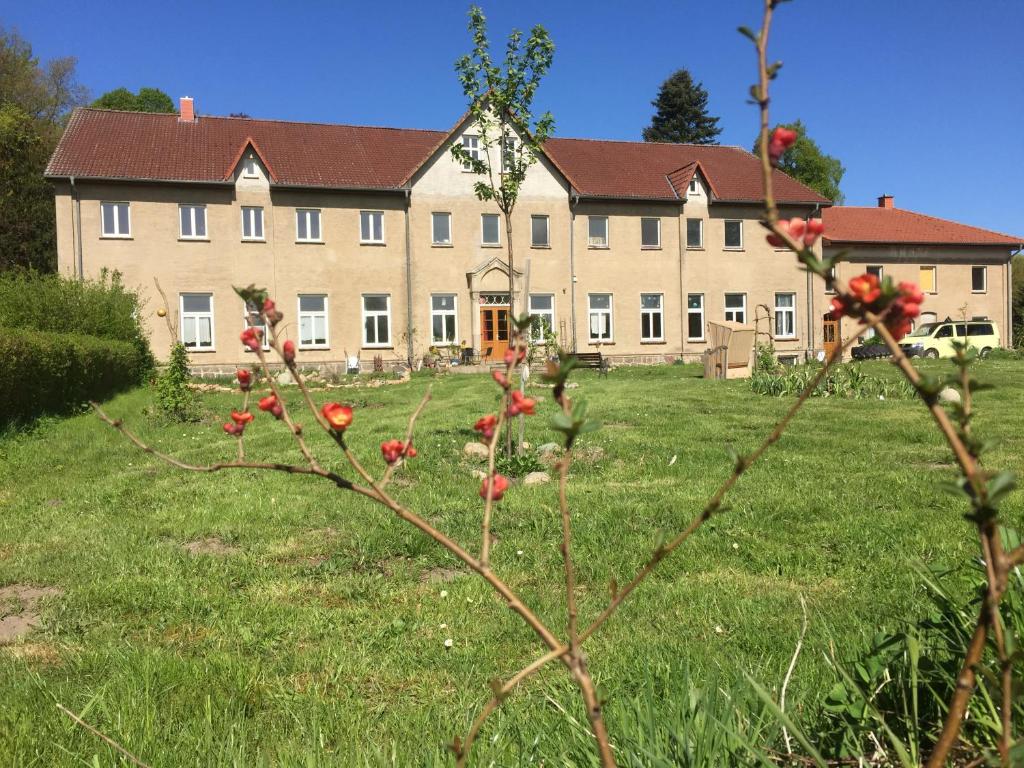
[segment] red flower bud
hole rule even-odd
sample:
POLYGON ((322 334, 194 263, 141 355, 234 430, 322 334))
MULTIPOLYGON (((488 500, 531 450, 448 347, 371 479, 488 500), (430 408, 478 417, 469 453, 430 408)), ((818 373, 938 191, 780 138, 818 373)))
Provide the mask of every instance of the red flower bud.
POLYGON ((805 246, 810 247, 816 242, 818 238, 822 236, 825 229, 822 219, 811 219, 806 222, 806 231, 804 235, 804 242, 805 246))
MULTIPOLYGON (((797 216, 787 221, 783 220, 779 221, 777 225, 780 230, 786 233, 793 239, 798 241, 803 237, 806 226, 806 222, 797 216)), ((786 247, 786 241, 781 237, 773 232, 768 234, 766 238, 768 243, 778 248, 786 247)))
POLYGON ((405 451, 405 456, 408 458, 415 458, 417 455, 417 450, 409 444, 405 451))
POLYGON ((522 392, 515 390, 511 392, 511 400, 508 411, 508 416, 515 416, 521 413, 528 415, 534 415, 536 402, 534 399, 526 397, 522 392))
POLYGON ((223 423, 223 428, 226 433, 233 436, 241 436, 244 430, 244 424, 234 423, 223 423))
POLYGON ((507 478, 500 474, 495 474, 492 478, 488 477, 484 477, 479 493, 480 497, 486 500, 491 486, 491 480, 493 479, 493 489, 490 490, 491 499, 495 501, 500 500, 509 486, 509 482, 507 478))
POLYGON ((255 327, 248 327, 241 333, 240 337, 243 345, 254 352, 260 350, 262 343, 262 329, 255 327))
POLYGON ((252 381, 252 373, 248 370, 244 369, 236 370, 236 375, 239 385, 241 391, 245 392, 250 390, 252 381))
POLYGON ((881 292, 879 279, 875 274, 866 273, 850 280, 849 285, 851 294, 859 301, 863 304, 872 304, 881 296, 881 292))
POLYGON ((907 281, 899 282, 898 289, 901 296, 904 300, 914 304, 921 304, 925 299, 924 294, 916 284, 907 281))
POLYGON ((490 440, 494 435, 497 422, 497 416, 492 413, 478 419, 474 426, 474 430, 480 432, 483 439, 490 440))
POLYGON ((262 308, 263 314, 267 321, 272 326, 276 326, 283 318, 283 314, 279 311, 276 308, 275 302, 269 298, 264 300, 262 308))
POLYGON ((845 297, 837 296, 831 299, 831 310, 830 315, 832 320, 838 320, 846 314, 849 308, 847 301, 845 297))
POLYGON ((321 409, 322 414, 332 429, 337 432, 343 432, 352 423, 353 417, 353 411, 351 407, 332 402, 324 404, 321 409))
POLYGON ((500 370, 494 370, 492 373, 492 377, 502 388, 507 389, 509 388, 509 383, 507 378, 504 372, 500 370))
POLYGON ((417 453, 415 449, 409 443, 408 445, 400 440, 395 439, 386 441, 381 444, 381 452, 387 464, 394 464, 400 459, 404 457, 411 458, 415 457, 417 453))
POLYGON ((239 412, 239 411, 232 410, 231 417, 235 424, 244 425, 252 422, 254 418, 253 414, 248 411, 239 412))
POLYGON ((526 356, 526 350, 515 347, 509 347, 504 354, 504 361, 507 367, 516 363, 520 363, 524 361, 526 356))
POLYGON ((283 343, 282 354, 285 364, 291 365, 295 359, 296 349, 294 341, 288 340, 283 343))
POLYGON ((769 156, 773 165, 777 164, 782 155, 789 147, 793 145, 798 137, 797 132, 780 126, 775 128, 770 138, 769 147, 769 156))
POLYGON ((258 400, 258 406, 260 410, 271 413, 275 418, 280 419, 283 414, 283 407, 274 393, 258 400))

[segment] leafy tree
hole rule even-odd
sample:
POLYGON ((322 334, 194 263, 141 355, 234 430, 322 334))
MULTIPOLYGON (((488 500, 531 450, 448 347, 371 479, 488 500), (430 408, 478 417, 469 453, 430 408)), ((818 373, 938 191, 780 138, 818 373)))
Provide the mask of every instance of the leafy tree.
POLYGON ((43 66, 32 53, 31 46, 15 32, 0 28, 0 271, 22 266, 52 272, 56 265, 55 219, 52 187, 43 177, 47 162, 59 138, 71 109, 85 101, 86 91, 75 80, 75 59, 71 57, 55 59, 43 66))
POLYGON ((136 112, 173 113, 177 111, 173 101, 166 93, 157 88, 145 87, 140 88, 137 93, 133 93, 126 88, 122 87, 107 92, 94 101, 91 106, 101 108, 136 112))
POLYGON ((479 132, 479 157, 473 157, 457 142, 451 150, 454 157, 482 179, 473 185, 478 200, 495 202, 504 219, 509 277, 509 317, 514 319, 514 258, 512 230, 512 214, 528 170, 538 159, 543 144, 553 131, 554 122, 550 112, 534 117, 532 110, 533 100, 539 84, 550 68, 555 46, 544 26, 534 25, 524 47, 521 30, 513 30, 508 38, 503 65, 492 60, 484 15, 479 6, 472 6, 469 12, 469 27, 473 40, 472 52, 459 58, 454 65, 469 103, 469 113, 479 132))
POLYGON ((1024 255, 1017 255, 1012 262, 1012 272, 1013 276, 1012 289, 1012 306, 1013 336, 1014 346, 1024 349, 1024 255))
POLYGON ((663 82, 656 99, 651 102, 656 109, 650 125, 643 130, 643 140, 649 142, 690 143, 699 144, 718 144, 717 138, 722 129, 718 126, 719 118, 708 115, 708 93, 701 83, 695 83, 687 69, 679 69, 663 82))
MULTIPOLYGON (((781 170, 838 204, 843 204, 845 197, 839 188, 845 169, 840 160, 823 152, 816 142, 807 135, 806 127, 801 120, 782 125, 798 134, 796 141, 782 156, 778 165, 781 170)), ((755 140, 753 151, 756 155, 759 150, 760 137, 755 140)))

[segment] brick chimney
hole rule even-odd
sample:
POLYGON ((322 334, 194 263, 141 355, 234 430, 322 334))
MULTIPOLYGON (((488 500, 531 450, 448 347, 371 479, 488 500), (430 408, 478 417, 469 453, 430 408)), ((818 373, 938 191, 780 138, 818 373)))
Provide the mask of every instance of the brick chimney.
POLYGON ((883 208, 890 209, 894 209, 894 196, 885 194, 878 198, 878 207, 883 208))
POLYGON ((179 121, 184 122, 195 122, 194 102, 192 97, 185 96, 180 98, 179 105, 179 121))

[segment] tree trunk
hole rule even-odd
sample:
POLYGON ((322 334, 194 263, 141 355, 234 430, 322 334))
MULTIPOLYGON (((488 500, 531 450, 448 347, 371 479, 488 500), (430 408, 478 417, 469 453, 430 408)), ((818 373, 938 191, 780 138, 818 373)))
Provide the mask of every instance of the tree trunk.
MULTIPOLYGON (((512 208, 503 211, 505 220, 509 286, 509 300, 506 331, 510 347, 513 341, 512 334, 515 302, 514 298, 515 280, 513 239, 512 241, 512 225, 511 218, 512 208)), ((506 419, 506 437, 505 444, 507 457, 511 458, 513 454, 513 432, 512 419, 506 419)))

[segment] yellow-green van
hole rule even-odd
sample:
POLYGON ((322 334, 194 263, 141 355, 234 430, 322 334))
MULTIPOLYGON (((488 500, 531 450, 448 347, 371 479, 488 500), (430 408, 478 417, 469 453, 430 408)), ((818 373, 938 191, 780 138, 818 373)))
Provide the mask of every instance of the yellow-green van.
POLYGON ((977 350, 981 356, 986 356, 992 349, 1000 347, 999 329, 996 323, 988 320, 954 321, 947 320, 939 322, 925 323, 921 325, 901 341, 900 346, 908 356, 921 356, 931 358, 947 358, 955 356, 953 342, 966 343, 977 350))

